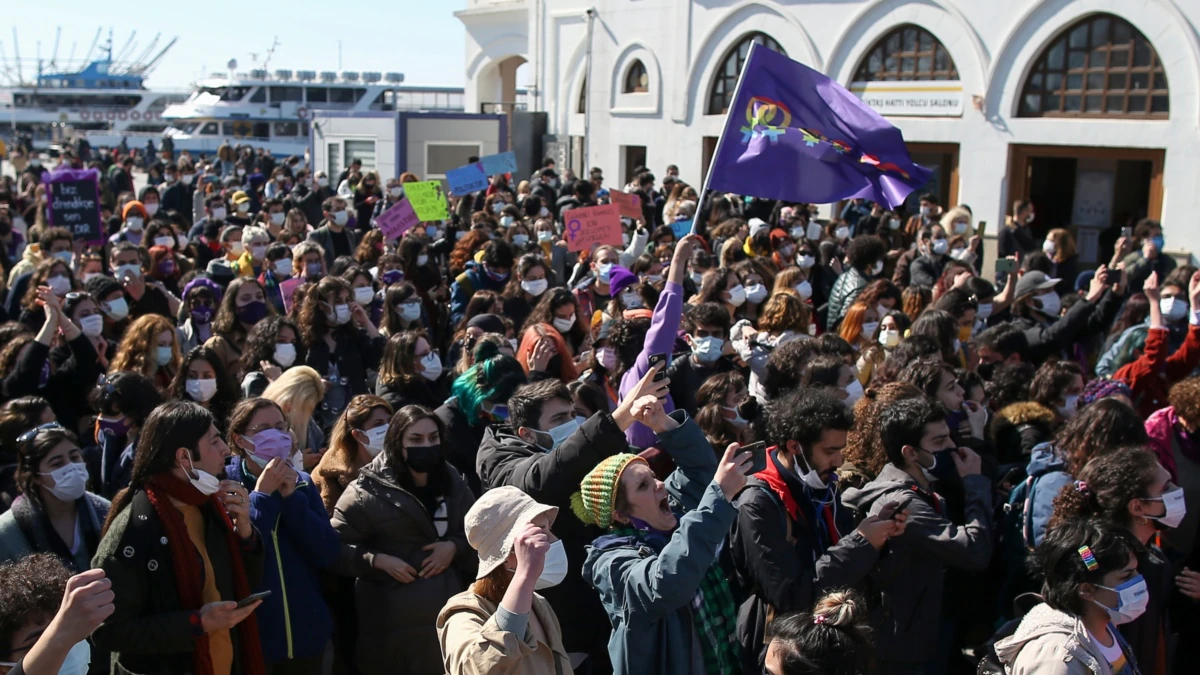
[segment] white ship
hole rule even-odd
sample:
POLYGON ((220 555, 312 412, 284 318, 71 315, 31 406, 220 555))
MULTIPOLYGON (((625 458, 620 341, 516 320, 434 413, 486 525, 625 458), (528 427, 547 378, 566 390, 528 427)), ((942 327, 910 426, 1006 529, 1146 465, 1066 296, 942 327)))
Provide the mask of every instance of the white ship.
POLYGON ((161 117, 168 106, 187 99, 187 91, 156 91, 145 88, 146 76, 176 42, 174 38, 152 57, 147 58, 157 45, 158 37, 136 58, 127 61, 124 55, 134 49, 133 36, 114 58, 111 32, 107 43, 100 47, 99 58, 89 59, 96 46, 80 61, 60 61, 55 57, 26 64, 20 58, 6 59, 0 53, 0 77, 8 82, 0 86, 0 134, 11 135, 22 133, 32 137, 35 148, 42 149, 84 134, 93 146, 117 146, 123 137, 130 147, 141 147, 148 138, 158 142, 168 125, 161 117))
POLYGON ((265 148, 276 156, 303 155, 309 147, 310 120, 314 111, 339 111, 349 115, 401 111, 427 111, 462 112, 464 107, 463 89, 451 87, 404 86, 404 74, 348 71, 276 70, 257 69, 245 74, 208 78, 197 83, 195 90, 186 101, 168 107, 161 116, 170 125, 164 135, 172 137, 176 151, 212 154, 225 142, 265 148))

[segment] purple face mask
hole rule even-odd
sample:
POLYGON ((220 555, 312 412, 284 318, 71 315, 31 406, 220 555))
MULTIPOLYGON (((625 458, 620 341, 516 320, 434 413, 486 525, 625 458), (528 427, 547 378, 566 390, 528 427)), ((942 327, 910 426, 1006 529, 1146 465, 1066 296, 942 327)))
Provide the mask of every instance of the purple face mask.
POLYGON ((173 275, 176 270, 176 262, 172 259, 167 259, 162 261, 158 265, 158 270, 161 275, 168 276, 173 275))
POLYGON ((244 306, 237 308, 236 315, 240 322, 246 324, 254 324, 266 317, 268 310, 266 303, 263 301, 253 301, 244 306))
POLYGON ((127 418, 121 417, 120 419, 114 420, 110 420, 102 418, 97 418, 97 426, 100 433, 109 435, 118 438, 127 435, 131 425, 127 418))
POLYGON ((390 285, 402 281, 404 277, 403 272, 399 270, 388 270, 381 275, 381 281, 386 285, 390 285))
POLYGON ((192 309, 190 313, 193 323, 200 325, 205 325, 211 322, 214 312, 213 307, 206 305, 201 305, 192 309))
POLYGON ((259 432, 250 438, 244 440, 253 446, 252 453, 256 459, 268 462, 272 459, 286 460, 290 457, 293 445, 293 439, 289 433, 270 428, 259 432))

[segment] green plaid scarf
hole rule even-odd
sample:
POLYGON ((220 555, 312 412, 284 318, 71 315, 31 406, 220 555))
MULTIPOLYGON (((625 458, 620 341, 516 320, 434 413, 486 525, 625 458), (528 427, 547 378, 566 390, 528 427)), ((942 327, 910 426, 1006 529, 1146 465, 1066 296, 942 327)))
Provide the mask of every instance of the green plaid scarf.
MULTIPOLYGON (((693 625, 702 647, 705 668, 707 675, 735 675, 741 672, 740 649, 736 634, 737 606, 731 589, 718 560, 713 562, 705 574, 691 603, 693 625)), ((657 551, 665 545, 667 534, 655 531, 643 531, 627 526, 613 528, 613 534, 633 537, 652 546, 657 551)))

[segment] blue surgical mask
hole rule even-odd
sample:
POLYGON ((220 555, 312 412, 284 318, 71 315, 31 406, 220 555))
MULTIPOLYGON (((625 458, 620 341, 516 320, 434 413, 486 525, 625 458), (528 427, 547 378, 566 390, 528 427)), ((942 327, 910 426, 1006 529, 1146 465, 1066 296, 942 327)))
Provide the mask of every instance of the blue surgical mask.
POLYGON ((585 420, 583 417, 577 417, 545 432, 541 431, 534 431, 534 435, 538 438, 538 446, 548 452, 555 450, 566 440, 580 428, 585 420))

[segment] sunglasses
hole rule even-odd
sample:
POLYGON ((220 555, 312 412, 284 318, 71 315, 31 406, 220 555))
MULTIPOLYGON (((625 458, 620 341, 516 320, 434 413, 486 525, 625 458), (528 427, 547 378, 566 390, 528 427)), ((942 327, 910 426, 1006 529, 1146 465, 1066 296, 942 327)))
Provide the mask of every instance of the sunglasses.
POLYGON ((32 442, 42 432, 56 429, 61 430, 66 430, 59 423, 54 422, 43 424, 38 426, 25 432, 18 437, 17 442, 20 444, 26 444, 32 442))

